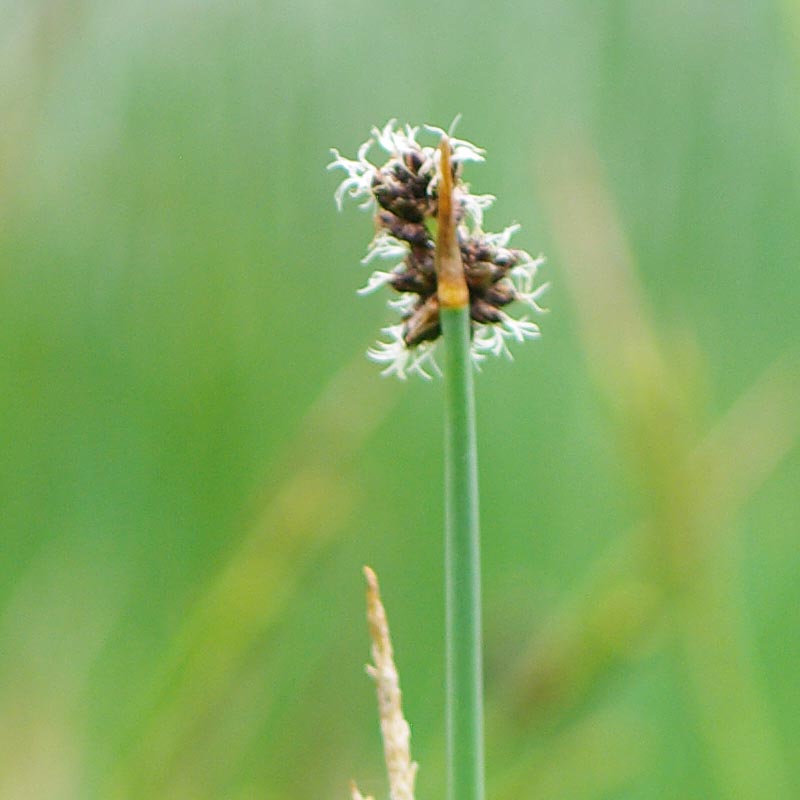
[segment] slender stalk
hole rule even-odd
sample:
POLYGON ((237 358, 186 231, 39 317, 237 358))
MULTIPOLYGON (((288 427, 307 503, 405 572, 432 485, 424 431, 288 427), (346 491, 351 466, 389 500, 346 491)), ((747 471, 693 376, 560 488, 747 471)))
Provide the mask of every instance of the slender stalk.
POLYGON ((476 439, 468 321, 468 308, 442 310, 446 409, 446 559, 446 649, 449 800, 484 800, 483 712, 478 501, 476 439))
POLYGON ((441 172, 436 256, 441 323, 443 336, 446 420, 445 433, 446 533, 445 537, 446 601, 446 676, 448 783, 448 800, 484 800, 483 696, 481 630, 479 528, 476 437, 470 342, 469 298, 456 233, 452 194, 449 141, 443 140, 441 148, 441 172))

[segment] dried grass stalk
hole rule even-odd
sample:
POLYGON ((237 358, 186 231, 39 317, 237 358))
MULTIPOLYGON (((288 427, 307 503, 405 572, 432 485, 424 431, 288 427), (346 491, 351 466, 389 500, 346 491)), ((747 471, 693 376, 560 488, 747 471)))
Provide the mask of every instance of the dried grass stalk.
MULTIPOLYGON (((414 800, 414 783, 418 765, 410 759, 410 726, 403 716, 398 672, 394 661, 387 616, 381 601, 377 577, 372 569, 364 566, 364 574, 367 581, 367 614, 372 645, 373 664, 367 665, 367 672, 375 682, 377 695, 386 766, 388 775, 391 800, 414 800)), ((353 782, 350 787, 353 800, 372 800, 372 797, 363 797, 353 782)))

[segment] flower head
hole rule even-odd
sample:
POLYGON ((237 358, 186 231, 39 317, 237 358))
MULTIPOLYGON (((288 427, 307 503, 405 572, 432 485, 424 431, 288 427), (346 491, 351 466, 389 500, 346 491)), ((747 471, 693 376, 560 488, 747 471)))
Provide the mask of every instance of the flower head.
MULTIPOLYGON (((383 329, 389 341, 380 341, 367 352, 371 359, 385 366, 382 374, 394 374, 403 379, 412 372, 426 378, 439 370, 433 355, 441 332, 435 263, 435 232, 438 214, 438 193, 442 156, 438 147, 417 142, 420 127, 399 126, 392 119, 382 128, 373 128, 371 137, 359 148, 355 161, 344 157, 335 149, 328 169, 343 169, 346 175, 333 195, 340 210, 346 196, 358 201, 361 208, 373 211, 377 231, 361 263, 369 264, 376 259, 394 262, 389 269, 375 270, 359 293, 365 295, 388 285, 398 296, 389 305, 401 313, 401 323, 383 329), (367 154, 375 143, 389 155, 385 163, 379 167, 367 160, 367 154)), ((525 317, 513 318, 506 309, 516 302, 536 313, 544 312, 538 301, 548 284, 536 285, 537 270, 544 260, 508 246, 519 225, 511 225, 498 234, 483 231, 484 212, 493 204, 494 195, 472 195, 461 177, 464 162, 484 161, 484 150, 464 140, 449 137, 457 236, 468 291, 472 329, 472 359, 477 364, 489 354, 511 356, 507 341, 539 337, 539 327, 525 317)), ((426 125, 423 129, 437 140, 448 136, 442 129, 426 125)))

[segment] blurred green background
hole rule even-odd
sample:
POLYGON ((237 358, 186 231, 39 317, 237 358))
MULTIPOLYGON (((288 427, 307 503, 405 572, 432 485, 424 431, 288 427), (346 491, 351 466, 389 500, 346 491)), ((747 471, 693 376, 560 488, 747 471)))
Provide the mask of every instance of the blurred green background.
POLYGON ((800 12, 794 0, 653 3, 642 0, 552 0, 457 4, 340 2, 5 0, 0 5, 0 458, 2 546, 0 565, 0 797, 12 800, 119 798, 345 798, 350 777, 378 798, 387 797, 373 687, 362 669, 369 655, 360 566, 371 563, 382 579, 412 729, 420 799, 443 797, 441 384, 384 380, 362 354, 392 317, 379 297, 355 297, 369 270, 359 264, 372 230, 367 215, 334 209, 328 147, 352 156, 371 128, 389 119, 443 125, 463 111, 458 134, 488 148, 488 161, 467 169, 474 190, 499 196, 485 223, 490 230, 521 222, 515 245, 549 257, 542 276, 552 281, 541 341, 516 348, 516 362, 492 361, 477 378, 482 496, 489 795, 492 799, 797 798, 800 794, 799 382, 797 328, 800 303, 800 12))

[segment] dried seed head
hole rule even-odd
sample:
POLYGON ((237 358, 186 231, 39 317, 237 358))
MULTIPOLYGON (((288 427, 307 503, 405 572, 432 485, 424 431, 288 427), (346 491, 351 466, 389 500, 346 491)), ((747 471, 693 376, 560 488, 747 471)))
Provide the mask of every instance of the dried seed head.
MULTIPOLYGON (((410 757, 410 727, 403 714, 399 677, 394 659, 387 617, 381 598, 377 576, 371 568, 365 566, 363 570, 367 583, 367 615, 372 645, 371 652, 374 663, 367 665, 367 672, 375 683, 379 710, 381 729, 384 746, 384 757, 389 780, 390 800, 414 800, 414 786, 418 765, 410 757)), ((354 800, 373 800, 362 796, 355 784, 351 782, 351 795, 354 800)))
POLYGON ((361 201, 360 207, 374 211, 376 232, 363 263, 379 258, 395 261, 389 271, 375 270, 359 293, 367 294, 387 285, 400 295, 389 303, 401 313, 401 323, 384 329, 389 341, 380 341, 368 351, 369 358, 386 365, 382 373, 404 378, 411 372, 429 379, 428 369, 439 372, 433 355, 440 332, 439 307, 469 305, 472 322, 472 358, 476 364, 490 354, 511 356, 506 341, 539 337, 539 326, 525 318, 512 318, 505 309, 516 300, 538 314, 543 312, 537 301, 548 285, 535 286, 536 274, 544 259, 507 245, 519 226, 514 224, 500 233, 483 232, 483 214, 495 198, 491 195, 472 195, 461 177, 464 162, 485 160, 483 150, 436 127, 424 126, 440 146, 419 144, 420 127, 398 127, 393 119, 381 129, 373 128, 371 138, 360 147, 355 161, 342 157, 336 149, 328 169, 341 168, 347 173, 334 195, 340 209, 345 196, 361 201), (383 166, 374 166, 365 156, 375 142, 389 155, 383 166))

